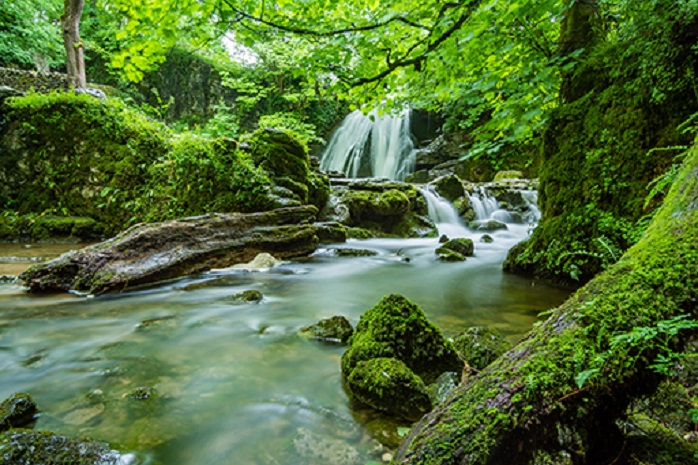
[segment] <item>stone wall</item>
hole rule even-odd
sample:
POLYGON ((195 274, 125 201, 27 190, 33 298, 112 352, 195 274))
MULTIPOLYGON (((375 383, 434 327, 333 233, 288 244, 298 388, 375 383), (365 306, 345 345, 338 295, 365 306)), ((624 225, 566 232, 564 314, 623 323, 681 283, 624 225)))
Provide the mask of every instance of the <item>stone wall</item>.
POLYGON ((46 92, 52 90, 67 89, 67 74, 53 72, 43 73, 33 71, 0 67, 0 86, 7 86, 20 91, 25 92, 33 88, 35 91, 46 92))

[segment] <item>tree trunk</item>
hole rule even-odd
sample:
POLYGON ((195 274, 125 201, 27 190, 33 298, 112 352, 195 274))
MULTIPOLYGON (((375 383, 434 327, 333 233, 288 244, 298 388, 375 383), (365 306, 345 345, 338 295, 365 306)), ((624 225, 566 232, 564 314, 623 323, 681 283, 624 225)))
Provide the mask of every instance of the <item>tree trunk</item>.
POLYGON ((65 254, 53 260, 33 266, 19 276, 31 292, 66 292, 71 290, 93 294, 122 291, 129 288, 250 261, 258 254, 264 252, 273 254, 277 259, 307 255, 315 251, 319 240, 328 239, 333 243, 344 239, 337 234, 336 225, 328 223, 311 224, 318 212, 316 208, 308 205, 247 214, 237 213, 224 214, 218 213, 157 223, 139 224, 104 242, 65 254))
POLYGON ((418 423, 400 447, 393 464, 494 464, 519 465, 535 463, 611 464, 622 451, 623 442, 615 421, 622 416, 631 398, 653 391, 661 378, 673 366, 672 359, 682 347, 682 340, 694 330, 691 326, 698 311, 698 149, 694 146, 666 200, 643 237, 618 263, 589 282, 516 346, 480 373, 459 386, 451 397, 418 423))
POLYGON ((84 45, 79 36, 79 26, 84 4, 84 0, 64 0, 64 13, 61 19, 61 23, 66 54, 66 63, 68 79, 68 85, 76 89, 87 87, 84 57, 84 45))
MULTIPOLYGON (((601 17, 598 4, 595 0, 576 0, 566 12, 561 26, 558 51, 560 56, 567 56, 579 50, 588 51, 595 42, 599 39, 598 34, 601 24, 601 17)), ((560 92, 561 101, 568 103, 581 97, 591 90, 589 84, 594 83, 595 79, 588 76, 579 76, 574 71, 563 73, 560 92)), ((572 60, 582 60, 582 55, 572 60)))

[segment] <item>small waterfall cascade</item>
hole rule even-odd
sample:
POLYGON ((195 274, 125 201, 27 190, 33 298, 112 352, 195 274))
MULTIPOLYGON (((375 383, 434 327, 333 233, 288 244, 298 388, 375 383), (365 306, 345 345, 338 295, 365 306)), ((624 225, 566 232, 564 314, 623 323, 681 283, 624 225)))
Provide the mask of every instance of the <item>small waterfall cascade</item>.
POLYGON ((522 190, 521 195, 528 208, 528 212, 525 218, 529 224, 530 223, 537 224, 540 219, 542 215, 540 210, 538 206, 538 191, 534 190, 522 190))
POLYGON ((419 188, 427 203, 429 217, 435 224, 440 235, 445 235, 450 238, 463 237, 469 234, 456 210, 452 204, 428 187, 419 188))
POLYGON ((475 220, 480 221, 491 219, 496 219, 503 222, 510 222, 509 218, 498 219, 492 215, 499 216, 501 213, 508 214, 505 210, 500 210, 498 201, 481 187, 473 193, 468 194, 471 205, 475 213, 475 220))
POLYGON ((348 115, 332 136, 321 158, 321 169, 327 171, 343 171, 348 176, 354 178, 359 177, 361 170, 373 177, 382 177, 394 180, 402 180, 414 171, 415 161, 415 147, 411 137, 409 109, 396 116, 380 115, 374 110, 368 116, 357 110, 348 115))

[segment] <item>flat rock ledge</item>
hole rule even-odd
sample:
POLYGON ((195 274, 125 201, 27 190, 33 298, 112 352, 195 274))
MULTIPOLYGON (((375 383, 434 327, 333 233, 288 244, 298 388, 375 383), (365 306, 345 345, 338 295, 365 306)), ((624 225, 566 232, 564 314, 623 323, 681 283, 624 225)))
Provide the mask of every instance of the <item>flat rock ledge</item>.
POLYGON ((137 286, 250 261, 258 254, 266 251, 281 259, 311 254, 317 247, 319 237, 329 225, 313 223, 318 212, 314 206, 300 206, 247 214, 236 213, 224 214, 216 213, 158 223, 138 224, 107 241, 65 254, 51 261, 33 266, 19 276, 30 292, 64 292, 71 291, 96 295, 111 292, 118 292, 137 286))

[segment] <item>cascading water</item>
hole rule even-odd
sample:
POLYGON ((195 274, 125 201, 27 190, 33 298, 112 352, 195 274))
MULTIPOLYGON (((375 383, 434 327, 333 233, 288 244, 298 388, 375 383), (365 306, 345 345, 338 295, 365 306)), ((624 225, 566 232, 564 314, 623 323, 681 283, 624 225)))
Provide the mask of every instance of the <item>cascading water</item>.
POLYGON ((483 189, 479 188, 476 192, 468 194, 471 205, 475 213, 475 220, 480 221, 490 219, 494 213, 499 210, 499 204, 497 200, 483 189))
POLYGON ((394 180, 402 180, 414 171, 415 159, 415 149, 411 136, 409 111, 404 111, 398 116, 379 115, 374 111, 366 115, 357 110, 348 115, 332 136, 328 145, 322 156, 321 169, 328 171, 342 171, 349 177, 359 177, 364 170, 366 176, 383 177, 394 180))
POLYGON ((420 189, 427 203, 429 217, 435 224, 440 235, 445 235, 451 238, 464 237, 468 232, 453 205, 445 199, 427 187, 421 188, 420 189))

